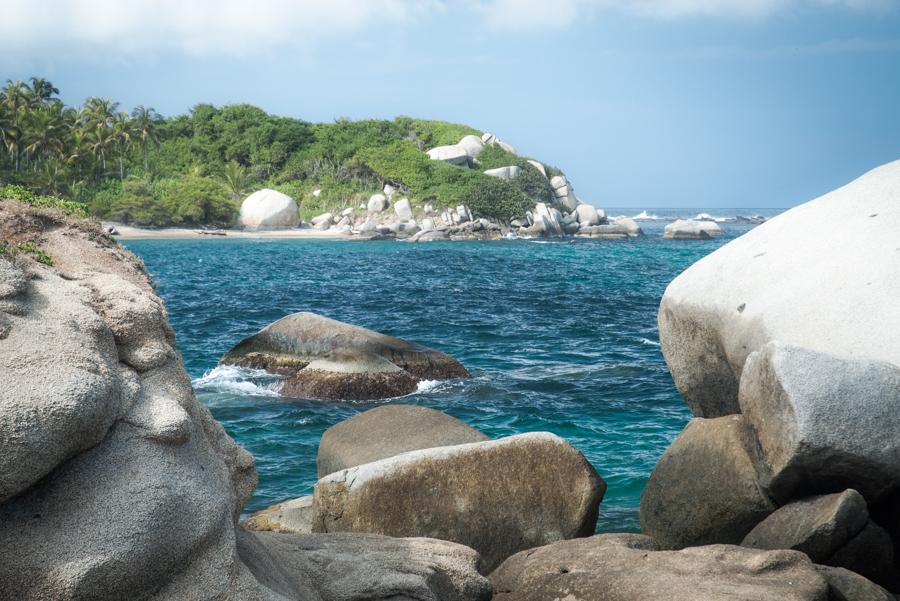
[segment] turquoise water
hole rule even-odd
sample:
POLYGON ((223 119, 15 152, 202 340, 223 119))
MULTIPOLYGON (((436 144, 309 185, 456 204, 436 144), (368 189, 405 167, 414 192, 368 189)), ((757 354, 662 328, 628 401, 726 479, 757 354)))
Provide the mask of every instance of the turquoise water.
POLYGON ((142 257, 168 307, 183 358, 199 396, 230 434, 256 457, 260 483, 247 512, 310 493, 316 479, 315 456, 324 429, 376 404, 281 400, 277 395, 277 378, 233 368, 215 369, 218 358, 235 343, 289 312, 310 311, 423 343, 454 355, 473 373, 473 380, 442 382, 395 401, 436 407, 495 437, 530 431, 550 431, 566 438, 584 453, 608 484, 598 531, 638 530, 637 510, 641 491, 657 459, 690 417, 672 382, 659 349, 656 322, 658 302, 668 282, 689 265, 750 227, 726 224, 727 237, 711 241, 664 241, 658 238, 663 223, 642 223, 648 237, 631 241, 530 241, 405 243, 388 241, 239 240, 131 241, 124 245, 142 257))

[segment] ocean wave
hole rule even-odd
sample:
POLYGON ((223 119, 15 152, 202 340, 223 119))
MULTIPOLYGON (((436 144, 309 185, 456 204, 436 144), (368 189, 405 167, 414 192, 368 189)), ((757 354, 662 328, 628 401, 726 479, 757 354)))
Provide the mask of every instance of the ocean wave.
POLYGON ((434 391, 438 389, 445 381, 433 380, 422 380, 417 383, 417 389, 416 393, 425 393, 434 391))
POLYGON ((655 346, 659 347, 661 343, 645 338, 641 337, 643 338, 639 338, 639 342, 642 344, 651 346, 655 346))
POLYGON ((708 213, 702 212, 694 216, 693 220, 712 221, 721 223, 733 220, 735 218, 723 217, 715 217, 708 213))
POLYGON ((200 377, 191 381, 195 390, 202 392, 212 392, 236 394, 251 396, 260 396, 279 397, 283 380, 279 376, 271 374, 263 370, 247 368, 229 365, 221 365, 207 371, 200 377))
POLYGON ((631 218, 634 220, 660 220, 664 219, 664 218, 654 214, 648 214, 646 210, 642 210, 641 212, 631 218))

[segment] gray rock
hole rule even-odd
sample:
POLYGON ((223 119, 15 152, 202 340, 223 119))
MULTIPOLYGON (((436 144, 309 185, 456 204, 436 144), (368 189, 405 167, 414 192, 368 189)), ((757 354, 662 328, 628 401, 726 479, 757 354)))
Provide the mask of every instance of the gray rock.
POLYGON ((269 189, 262 189, 247 196, 242 203, 240 208, 239 225, 249 229, 260 229, 296 227, 300 225, 298 206, 292 198, 280 192, 269 189))
POLYGON ((815 563, 821 563, 845 545, 865 527, 869 518, 865 499, 855 490, 849 489, 841 493, 822 495, 798 500, 781 507, 756 526, 743 540, 742 546, 761 549, 793 549, 806 553, 815 563))
POLYGON ((334 601, 410 600, 435 601, 489 601, 492 594, 490 583, 477 571, 478 556, 475 551, 451 542, 420 538, 392 538, 368 534, 331 534, 294 535, 240 530, 238 538, 238 549, 240 557, 258 579, 270 589, 283 596, 278 599, 334 601))
POLYGON ((664 548, 677 548, 716 543, 738 544, 761 521, 776 509, 759 482, 759 461, 756 456, 753 435, 742 416, 727 416, 715 419, 694 418, 662 456, 653 471, 642 494, 640 508, 641 528, 664 548))
POLYGON ((832 490, 836 487, 857 489, 871 504, 900 484, 900 376, 900 367, 884 362, 839 357, 772 341, 746 360, 741 380, 739 407, 757 434, 764 459, 772 472, 769 487, 773 495, 782 502, 798 497, 832 490))
POLYGON ((403 198, 394 203, 394 211, 400 221, 409 221, 413 219, 412 209, 409 200, 405 198, 403 198))
POLYGON ((388 206, 388 200, 384 194, 375 194, 369 197, 367 208, 368 212, 381 212, 385 210, 388 206))
POLYGON ((554 176, 550 179, 551 187, 555 190, 560 189, 568 185, 568 182, 565 176, 558 175, 554 176))
POLYGON ((640 236, 644 234, 637 222, 630 218, 625 216, 619 216, 614 219, 614 224, 622 229, 630 236, 640 236))
POLYGON ((302 497, 282 502, 252 514, 246 519, 241 521, 241 526, 249 530, 260 531, 269 531, 281 533, 307 534, 312 532, 312 522, 314 514, 312 495, 302 497))
POLYGON ((807 557, 797 551, 763 551, 725 545, 694 547, 678 551, 657 551, 645 536, 608 534, 558 542, 519 553, 507 560, 489 576, 495 592, 493 601, 735 601, 827 601, 828 585, 807 557))
POLYGON ((465 150, 469 157, 473 159, 477 158, 477 157, 483 149, 485 145, 480 137, 473 135, 466 135, 459 141, 457 145, 465 150))
POLYGON ((424 231, 417 235, 416 242, 425 242, 441 240, 447 240, 449 237, 447 232, 442 230, 432 230, 428 231, 424 231))
POLYGON ((327 429, 323 435, 318 448, 317 460, 318 476, 322 477, 341 470, 415 450, 484 441, 490 437, 451 416, 430 408, 411 405, 384 405, 358 414, 327 429))
POLYGON ((222 357, 220 363, 263 369, 286 376, 282 389, 283 395, 310 398, 360 400, 386 398, 408 394, 415 390, 418 381, 470 377, 465 368, 450 356, 424 346, 310 313, 295 313, 277 321, 242 341, 222 357))
POLYGON ((576 206, 575 211, 578 223, 582 226, 592 226, 600 224, 600 217, 596 208, 592 206, 583 203, 576 206))
POLYGON ((458 145, 449 145, 445 146, 438 146, 427 151, 429 158, 433 160, 438 160, 455 165, 464 166, 469 166, 470 157, 466 149, 458 145))
POLYGON ((485 170, 483 174, 505 180, 513 179, 518 176, 521 171, 520 167, 514 165, 512 166, 508 166, 485 170))
POLYGON ((724 235, 724 232, 716 222, 712 221, 685 220, 679 219, 674 222, 664 227, 663 239, 676 240, 687 240, 708 239, 724 235))
POLYGON ((816 570, 825 578, 829 586, 829 601, 895 601, 894 597, 884 589, 862 576, 844 568, 839 568, 817 565, 816 570))
POLYGON ((900 590, 900 578, 894 565, 893 544, 891 539, 885 530, 870 520, 858 535, 852 538, 847 544, 821 563, 829 566, 846 568, 892 590, 900 590))
POLYGON ((562 439, 549 433, 529 433, 496 440, 413 451, 331 474, 319 480, 314 491, 316 514, 313 527, 318 532, 370 532, 395 536, 424 536, 457 542, 471 547, 481 554, 488 571, 513 553, 561 539, 588 535, 594 531, 599 507, 606 485, 580 453, 562 439))
POLYGON ((544 177, 548 177, 547 176, 546 170, 543 164, 535 160, 528 159, 527 162, 540 172, 544 177))

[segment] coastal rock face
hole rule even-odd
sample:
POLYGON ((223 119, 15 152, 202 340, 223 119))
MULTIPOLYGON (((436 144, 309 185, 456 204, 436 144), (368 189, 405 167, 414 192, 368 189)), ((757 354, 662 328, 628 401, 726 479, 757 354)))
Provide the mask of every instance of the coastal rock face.
POLYGON ((235 557, 235 521, 257 482, 253 458, 233 442, 196 397, 178 356, 162 302, 155 296, 138 260, 106 238, 98 226, 82 221, 70 221, 55 213, 5 201, 0 204, 0 236, 7 241, 34 240, 52 259, 53 267, 44 266, 23 255, 1 257, 0 350, 3 378, 0 395, 0 598, 21 600, 72 599, 211 599, 239 595, 246 599, 274 599, 235 557))
POLYGON ((703 220, 685 220, 679 219, 674 222, 665 226, 663 237, 664 239, 679 240, 688 240, 707 239, 723 235, 725 233, 716 222, 703 220))
POLYGON ((428 601, 490 601, 492 594, 491 584, 478 571, 478 554, 473 550, 451 542, 422 538, 392 538, 368 534, 300 535, 280 534, 239 530, 238 549, 240 558, 263 584, 280 595, 277 599, 328 601, 417 600, 428 601))
POLYGON ((494 601, 542 601, 553 600, 578 601, 734 601, 828 601, 828 583, 806 556, 796 551, 761 551, 726 545, 694 547, 680 551, 656 551, 652 540, 638 535, 621 535, 611 534, 558 542, 519 553, 506 560, 490 577, 495 592, 494 601))
POLYGON ((727 416, 716 419, 693 419, 663 455, 652 472, 641 498, 640 515, 642 531, 653 537, 662 548, 676 549, 690 546, 717 543, 739 544, 751 529, 776 509, 760 483, 759 465, 752 433, 742 416, 727 416))
POLYGON ((329 428, 323 435, 319 445, 317 457, 317 470, 320 478, 335 472, 415 450, 484 441, 490 438, 454 417, 433 409, 412 405, 383 405, 356 415, 329 428))
POLYGON ((599 504, 607 486, 581 454, 562 439, 549 433, 530 433, 497 440, 414 451, 340 471, 320 479, 314 491, 316 514, 313 527, 316 532, 369 532, 394 536, 424 536, 457 542, 473 548, 481 554, 487 571, 515 552, 562 539, 589 535, 594 531, 599 504))
POLYGON ((575 210, 577 221, 582 227, 598 225, 601 221, 601 219, 597 209, 592 206, 582 203, 577 206, 575 210))
MULTIPOLYGON (((900 278, 900 253, 896 252, 900 218, 900 160, 877 168, 844 187, 781 214, 732 241, 694 264, 668 286, 660 306, 659 323, 661 347, 678 388, 696 416, 710 417, 737 412, 738 384, 747 356, 772 340, 834 355, 885 361, 900 366, 900 338, 892 333, 900 331, 900 278)), ((860 397, 850 389, 845 396, 847 404, 860 397)))
POLYGON ((261 369, 286 376, 282 390, 283 395, 310 398, 357 400, 386 398, 408 394, 416 390, 417 381, 470 377, 464 367, 450 356, 421 345, 310 313, 301 312, 284 317, 242 341, 222 357, 220 363, 261 369))
POLYGON ((740 409, 757 434, 763 455, 771 471, 769 487, 776 498, 784 500, 841 486, 856 488, 870 501, 875 502, 900 484, 900 366, 882 361, 844 358, 772 341, 748 357, 744 366, 739 395, 740 409))
POLYGON ((296 227, 300 225, 298 207, 295 201, 285 194, 271 189, 262 189, 251 194, 243 201, 240 208, 239 225, 249 229, 276 228, 285 228, 296 227))

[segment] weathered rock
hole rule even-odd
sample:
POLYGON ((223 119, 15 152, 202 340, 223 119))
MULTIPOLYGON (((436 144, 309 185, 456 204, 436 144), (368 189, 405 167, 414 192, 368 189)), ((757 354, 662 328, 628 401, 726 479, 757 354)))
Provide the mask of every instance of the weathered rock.
POLYGON ((841 493, 822 495, 798 500, 781 507, 756 526, 743 540, 742 546, 761 549, 794 549, 805 553, 816 563, 823 562, 863 530, 869 518, 865 499, 855 490, 849 489, 841 493))
POLYGON ((390 184, 384 184, 383 188, 382 190, 385 196, 389 199, 397 192, 397 188, 390 184))
POLYGON ((424 536, 457 542, 475 548, 482 556, 488 571, 513 553, 561 539, 587 535, 593 532, 605 484, 581 454, 562 439, 549 433, 529 433, 496 440, 413 451, 331 474, 319 480, 314 491, 316 511, 313 529, 320 532, 354 531, 379 533, 394 536, 424 536))
POLYGON ((825 579, 829 586, 829 601, 895 601, 894 597, 884 589, 862 576, 844 568, 837 568, 828 566, 816 565, 816 569, 825 579))
POLYGON ((412 405, 384 405, 356 415, 333 426, 326 430, 320 441, 317 458, 318 477, 320 477, 348 468, 390 457, 415 450, 484 441, 490 438, 454 417, 433 409, 412 405))
POLYGON ((683 240, 707 239, 719 236, 724 235, 724 232, 716 222, 712 221, 685 220, 679 219, 674 222, 665 226, 663 239, 683 240))
POLYGON ((596 208, 583 203, 576 206, 575 211, 578 223, 582 226, 592 226, 600 224, 600 217, 596 208))
POLYGON ((483 174, 505 180, 509 180, 518 176, 521 171, 520 167, 514 165, 512 166, 508 166, 485 170, 483 174))
POLYGON ((400 221, 409 221, 413 219, 412 209, 409 200, 405 198, 403 198, 394 203, 394 211, 400 221))
POLYGON ((528 159, 527 162, 540 172, 544 177, 548 177, 547 176, 546 170, 543 164, 535 160, 528 159))
POLYGON ((640 536, 611 534, 558 542, 521 552, 508 559, 489 576, 494 589, 494 601, 734 601, 828 601, 828 585, 807 557, 797 551, 761 551, 726 545, 695 547, 678 551, 655 551, 651 540, 640 536))
POLYGON ((771 471, 769 487, 776 498, 783 501, 801 496, 831 491, 838 487, 857 489, 872 503, 900 485, 900 391, 900 367, 888 362, 843 358, 772 341, 748 358, 743 370, 739 399, 740 409, 757 434, 763 456, 771 471))
POLYGON ((470 157, 466 149, 458 145, 449 145, 445 146, 438 146, 427 151, 428 156, 433 160, 440 160, 452 164, 462 166, 469 166, 470 157))
POLYGON ((239 530, 238 549, 241 559, 258 579, 284 599, 334 601, 410 600, 435 601, 488 601, 493 593, 490 584, 478 571, 478 556, 475 551, 451 542, 419 538, 398 539, 368 534, 325 534, 299 535, 239 530))
POLYGON ((284 395, 331 399, 363 400, 400 396, 414 391, 419 380, 470 377, 465 368, 450 356, 424 346, 310 313, 295 313, 274 322, 259 332, 245 339, 223 356, 219 363, 263 369, 286 376, 282 390, 284 395))
MULTIPOLYGON (((746 357, 772 340, 841 356, 867 357, 900 365, 900 337, 891 334, 900 330, 900 280, 896 276, 900 268, 896 240, 900 225, 900 160, 878 168, 842 188, 779 215, 723 246, 688 269, 669 285, 662 300, 659 314, 661 347, 678 389, 696 415, 709 417, 737 411, 738 384, 746 357)), ((847 390, 848 402, 861 396, 847 390)))
POLYGON ((893 543, 885 530, 870 520, 858 535, 852 538, 847 544, 821 563, 831 566, 846 568, 892 590, 900 590, 900 576, 894 567, 893 543))
POLYGON ((221 598, 272 599, 235 557, 235 522, 256 483, 253 458, 237 446, 196 398, 178 356, 163 305, 135 257, 107 239, 98 225, 70 220, 52 212, 5 201, 0 204, 0 234, 5 239, 33 239, 54 260, 51 268, 21 256, 15 265, 0 256, 0 273, 13 275, 0 286, 8 335, 0 338, 0 487, 0 598, 21 601, 68 599, 116 600, 152 598, 160 600, 221 598))
POLYGON ((376 231, 378 227, 376 222, 370 218, 364 221, 363 223, 358 226, 357 230, 364 233, 368 232, 372 232, 376 231))
POLYGON ((250 229, 296 227, 300 225, 300 219, 297 204, 292 198, 280 192, 269 189, 262 189, 251 194, 245 198, 241 205, 240 210, 239 224, 243 227, 250 229))
POLYGON ((463 223, 472 220, 472 215, 468 208, 464 205, 460 205, 456 207, 455 212, 457 217, 456 222, 459 223, 463 223))
MULTIPOLYGON (((550 179, 551 186, 554 190, 561 189, 567 186, 568 182, 565 176, 558 175, 554 176, 550 179)), ((566 194, 558 194, 559 197, 566 194)))
POLYGON ((545 203, 537 203, 533 213, 534 224, 532 227, 538 235, 542 235, 550 237, 559 236, 563 235, 562 227, 560 222, 561 214, 557 210, 547 206, 545 203))
POLYGON ((447 232, 442 230, 431 230, 427 231, 422 231, 414 237, 416 242, 425 242, 441 240, 446 240, 450 237, 447 232))
POLYGON ((368 212, 381 212, 385 210, 388 206, 388 200, 384 194, 375 194, 369 197, 367 208, 368 212))
POLYGON ((422 232, 430 231, 435 229, 435 225, 433 220, 429 218, 426 218, 421 221, 421 228, 422 232))
POLYGON ((554 204, 564 210, 570 212, 576 210, 579 205, 582 204, 574 194, 575 193, 570 193, 570 194, 556 198, 554 204))
POLYGON ((584 238, 615 239, 619 239, 623 240, 631 237, 625 228, 616 224, 607 224, 605 225, 597 225, 580 228, 577 236, 584 238))
POLYGON ((614 225, 615 225, 623 229, 630 236, 640 236, 644 234, 637 222, 630 218, 625 216, 619 216, 614 219, 614 225))
POLYGON ((477 157, 483 149, 485 144, 479 136, 471 135, 466 135, 459 141, 457 145, 465 150, 469 157, 473 159, 477 158, 477 157))
POLYGON ((313 506, 313 496, 309 495, 279 503, 263 510, 257 511, 241 522, 242 526, 250 530, 261 531, 271 531, 281 533, 288 533, 303 534, 312 532, 312 523, 314 511, 313 506))
POLYGON ((640 515, 642 531, 651 536, 665 549, 717 543, 738 544, 758 524, 776 508, 760 484, 759 467, 753 434, 741 416, 727 416, 715 419, 694 418, 662 456, 651 474, 641 498, 640 515))
POLYGON ((350 217, 353 215, 354 211, 352 207, 348 207, 344 209, 340 212, 341 217, 350 217))

